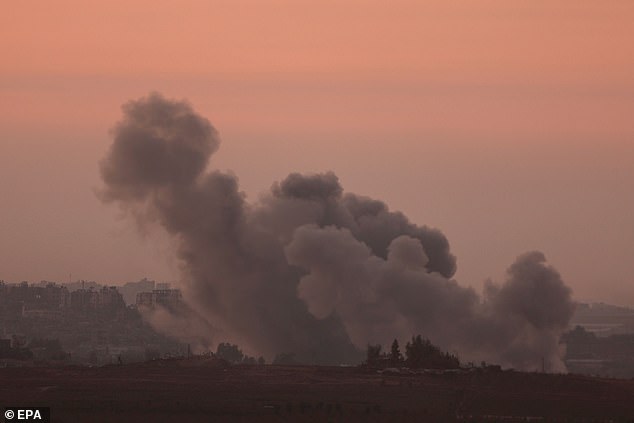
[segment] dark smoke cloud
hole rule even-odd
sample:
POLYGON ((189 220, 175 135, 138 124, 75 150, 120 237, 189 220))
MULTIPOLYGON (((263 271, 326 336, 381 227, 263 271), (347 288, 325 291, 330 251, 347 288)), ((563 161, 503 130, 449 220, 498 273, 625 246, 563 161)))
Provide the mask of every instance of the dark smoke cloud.
POLYGON ((207 120, 194 113, 188 104, 165 101, 159 94, 153 94, 143 100, 131 102, 123 106, 124 118, 114 129, 115 141, 107 159, 102 162, 101 170, 103 179, 107 187, 104 193, 106 199, 117 200, 130 200, 141 199, 152 194, 154 190, 176 185, 186 186, 196 180, 204 169, 211 154, 217 150, 219 143, 216 131, 207 120))
MULTIPOLYGON (((413 224, 401 213, 390 211, 384 202, 345 192, 334 172, 312 175, 292 174, 276 184, 256 203, 248 204, 234 175, 205 170, 219 143, 217 133, 208 121, 196 114, 187 103, 168 100, 156 93, 123 106, 124 118, 113 128, 114 143, 100 167, 105 186, 99 195, 104 201, 118 203, 144 226, 160 226, 174 237, 183 272, 183 288, 189 304, 205 323, 200 335, 210 343, 227 340, 240 343, 249 354, 272 356, 280 352, 293 352, 302 361, 321 363, 353 362, 359 359, 367 343, 389 343, 394 337, 404 340, 419 333, 469 359, 483 359, 521 368, 536 368, 544 357, 553 369, 559 368, 557 337, 567 325, 572 313, 571 294, 555 270, 548 266, 540 252, 523 255, 509 268, 508 279, 502 286, 488 284, 483 298, 451 279, 457 267, 446 237, 438 230, 413 224)), ((182 322, 166 324, 174 333, 182 322)))

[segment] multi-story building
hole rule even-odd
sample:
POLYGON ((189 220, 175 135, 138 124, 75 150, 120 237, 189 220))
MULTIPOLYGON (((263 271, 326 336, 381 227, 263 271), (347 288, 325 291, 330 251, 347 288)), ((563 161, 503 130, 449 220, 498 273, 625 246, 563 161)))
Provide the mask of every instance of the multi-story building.
POLYGON ((151 292, 142 292, 138 294, 136 303, 137 307, 149 307, 162 306, 170 308, 180 305, 182 301, 182 295, 180 289, 163 289, 159 290, 154 290, 151 292))
POLYGON ((80 311, 113 310, 125 308, 125 303, 121 294, 114 285, 109 287, 103 287, 98 290, 92 288, 86 289, 80 289, 72 292, 70 296, 70 306, 73 310, 80 311))
POLYGON ((11 315, 33 315, 48 316, 56 314, 69 307, 70 303, 70 295, 66 287, 48 282, 44 282, 37 286, 23 282, 17 285, 7 284, 0 280, 0 315, 9 313, 11 315))

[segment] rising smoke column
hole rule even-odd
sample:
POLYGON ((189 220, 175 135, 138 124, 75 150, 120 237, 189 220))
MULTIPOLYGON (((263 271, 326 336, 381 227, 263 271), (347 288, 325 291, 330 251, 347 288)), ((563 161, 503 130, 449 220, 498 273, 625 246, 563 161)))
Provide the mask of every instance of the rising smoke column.
POLYGON ((123 105, 123 119, 113 129, 114 143, 100 166, 104 187, 99 195, 106 203, 117 203, 146 228, 160 227, 173 237, 182 266, 185 297, 192 308, 210 323, 202 336, 213 342, 228 340, 239 343, 252 354, 272 356, 280 352, 294 352, 300 360, 319 363, 354 362, 368 343, 388 343, 396 337, 403 340, 419 332, 446 348, 456 349, 466 358, 475 357, 523 368, 541 366, 542 357, 557 364, 557 339, 573 313, 570 292, 554 269, 548 266, 540 252, 523 255, 510 267, 508 280, 501 286, 489 284, 483 298, 451 279, 457 267, 446 237, 438 230, 413 224, 401 213, 390 211, 384 202, 344 192, 334 172, 312 175, 292 174, 276 184, 256 203, 247 203, 234 175, 206 169, 219 144, 218 134, 207 120, 195 113, 188 103, 164 99, 159 93, 123 105))
POLYGON ((488 284, 484 303, 473 290, 461 286, 437 272, 430 272, 425 266, 429 260, 420 241, 407 235, 398 236, 389 244, 387 259, 376 257, 368 247, 353 236, 349 230, 332 227, 321 228, 307 225, 297 229, 292 242, 285 248, 289 262, 309 270, 309 274, 301 278, 297 294, 308 304, 310 312, 319 317, 335 313, 340 317, 354 344, 360 346, 368 342, 388 345, 392 338, 406 339, 414 333, 422 333, 447 349, 460 352, 461 357, 475 361, 492 360, 505 366, 534 370, 541 368, 543 359, 549 370, 565 370, 559 355, 558 337, 566 328, 574 310, 570 292, 554 269, 546 264, 542 253, 532 252, 520 256, 507 272, 508 278, 502 286, 488 284))
POLYGON ((206 336, 239 343, 253 354, 264 354, 270 358, 280 352, 295 352, 300 359, 321 362, 353 361, 358 357, 358 352, 350 342, 338 318, 317 319, 308 312, 306 305, 296 296, 296 287, 301 271, 287 265, 279 236, 264 224, 255 222, 235 176, 215 171, 205 172, 209 159, 218 146, 217 133, 207 120, 197 115, 187 103, 166 100, 158 94, 130 102, 123 107, 124 117, 113 129, 114 141, 108 154, 101 164, 101 171, 105 186, 100 195, 104 201, 118 203, 145 227, 159 226, 173 236, 182 265, 185 296, 193 308, 219 330, 206 336))

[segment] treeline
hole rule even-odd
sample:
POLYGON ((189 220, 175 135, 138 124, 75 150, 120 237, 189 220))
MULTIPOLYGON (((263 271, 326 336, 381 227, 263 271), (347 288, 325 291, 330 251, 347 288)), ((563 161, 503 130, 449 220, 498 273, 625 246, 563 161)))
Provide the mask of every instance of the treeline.
MULTIPOLYGON (((366 361, 362 364, 372 368, 407 367, 414 369, 418 368, 435 369, 455 369, 460 367, 460 362, 457 356, 443 351, 420 335, 411 337, 411 341, 406 343, 404 354, 400 350, 398 340, 394 339, 389 352, 382 352, 382 345, 368 345, 366 361)), ((236 345, 228 343, 220 343, 213 355, 234 364, 256 364, 262 365, 266 362, 262 356, 256 359, 247 355, 236 345)), ((296 360, 295 355, 291 353, 283 353, 276 356, 271 364, 299 364, 296 360)))
MULTIPOLYGON (((266 364, 266 360, 261 356, 257 358, 246 355, 242 351, 237 345, 228 343, 220 343, 217 347, 216 351, 213 355, 226 361, 233 364, 249 364, 256 365, 254 364, 262 365, 266 364)), ((301 363, 297 361, 294 353, 278 353, 271 363, 275 365, 296 365, 301 363)))
POLYGON ((382 353, 382 345, 368 345, 365 366, 376 368, 398 367, 419 368, 444 369, 454 369, 460 367, 460 362, 457 356, 443 351, 438 347, 434 345, 427 339, 423 339, 421 335, 417 335, 408 342, 405 347, 405 356, 401 353, 398 341, 395 339, 392 344, 389 352, 382 353))
POLYGON ((240 348, 236 345, 227 343, 219 343, 215 355, 217 357, 225 360, 231 363, 238 364, 240 363, 245 364, 257 364, 261 365, 265 364, 265 359, 261 356, 257 359, 254 357, 249 356, 244 354, 240 348))

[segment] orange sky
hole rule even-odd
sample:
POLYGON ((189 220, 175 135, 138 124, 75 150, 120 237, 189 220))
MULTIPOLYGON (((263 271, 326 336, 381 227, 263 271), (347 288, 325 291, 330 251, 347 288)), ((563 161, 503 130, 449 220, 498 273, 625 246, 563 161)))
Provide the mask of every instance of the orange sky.
POLYGON ((118 283, 146 276, 161 279, 177 278, 163 239, 140 242, 133 228, 97 201, 92 190, 100 184, 96 166, 109 144, 108 130, 119 117, 121 103, 157 89, 169 97, 186 98, 219 129, 224 142, 212 165, 235 171, 251 199, 290 171, 335 170, 346 189, 384 199, 418 223, 439 227, 446 233, 458 258, 458 281, 478 287, 488 275, 498 278, 515 256, 529 249, 541 249, 575 291, 575 296, 634 305, 634 92, 634 2, 629 0, 435 1, 226 1, 62 1, 54 2, 22 1, 4 4, 0 22, 0 278, 10 281, 79 278, 118 283))

